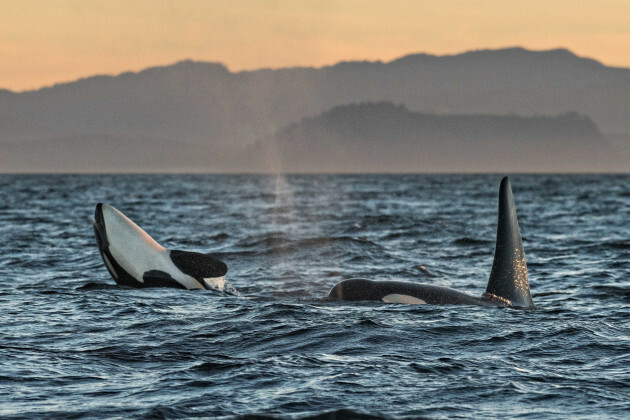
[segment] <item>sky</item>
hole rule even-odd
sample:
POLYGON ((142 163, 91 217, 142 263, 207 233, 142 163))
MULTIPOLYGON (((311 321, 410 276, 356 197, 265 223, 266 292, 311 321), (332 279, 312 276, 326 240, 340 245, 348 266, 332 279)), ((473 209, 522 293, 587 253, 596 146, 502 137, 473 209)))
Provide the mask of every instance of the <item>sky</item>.
POLYGON ((450 0, 441 2, 433 0, 257 0, 196 0, 174 1, 148 0, 0 0, 0 87, 16 91, 30 90, 97 74, 115 74, 168 64, 185 59, 220 62, 233 71, 296 66, 322 66, 348 60, 391 60, 410 53, 451 54, 477 49, 519 46, 539 50, 562 47, 612 66, 630 67, 630 0, 450 0))

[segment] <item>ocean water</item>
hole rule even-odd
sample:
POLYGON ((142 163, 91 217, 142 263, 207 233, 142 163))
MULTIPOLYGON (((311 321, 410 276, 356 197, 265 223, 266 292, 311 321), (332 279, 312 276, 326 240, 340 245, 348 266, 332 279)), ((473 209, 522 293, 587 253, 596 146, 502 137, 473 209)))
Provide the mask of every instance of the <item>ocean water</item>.
POLYGON ((35 418, 151 418, 268 416, 282 418, 404 417, 413 418, 527 417, 626 418, 630 417, 630 175, 513 175, 511 179, 528 263, 531 289, 537 309, 532 311, 468 306, 401 305, 372 302, 331 302, 324 299, 335 283, 352 277, 415 281, 454 287, 475 295, 483 294, 493 260, 499 175, 319 175, 315 176, 123 175, 0 176, 0 418, 35 418), (167 289, 128 289, 115 286, 98 253, 91 223, 96 202, 105 202, 120 209, 165 247, 214 253, 229 265, 228 280, 232 293, 167 289))

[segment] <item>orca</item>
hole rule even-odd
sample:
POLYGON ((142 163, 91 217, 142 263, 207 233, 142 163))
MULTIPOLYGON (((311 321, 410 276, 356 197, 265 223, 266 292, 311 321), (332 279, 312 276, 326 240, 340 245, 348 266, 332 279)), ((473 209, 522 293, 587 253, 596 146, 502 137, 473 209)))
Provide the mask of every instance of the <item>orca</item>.
POLYGON ((493 264, 485 293, 479 298, 451 288, 405 281, 375 281, 364 279, 351 279, 343 281, 334 286, 329 294, 329 299, 348 301, 380 301, 388 303, 427 304, 439 305, 456 304, 509 307, 531 309, 535 308, 530 292, 526 260, 509 178, 505 177, 501 180, 499 195, 497 237, 493 264))
POLYGON ((118 285, 140 288, 153 287, 171 287, 183 289, 210 289, 223 290, 225 285, 225 276, 228 270, 225 263, 207 254, 167 249, 159 244, 154 239, 117 209, 99 202, 96 206, 93 225, 98 248, 108 271, 118 285))

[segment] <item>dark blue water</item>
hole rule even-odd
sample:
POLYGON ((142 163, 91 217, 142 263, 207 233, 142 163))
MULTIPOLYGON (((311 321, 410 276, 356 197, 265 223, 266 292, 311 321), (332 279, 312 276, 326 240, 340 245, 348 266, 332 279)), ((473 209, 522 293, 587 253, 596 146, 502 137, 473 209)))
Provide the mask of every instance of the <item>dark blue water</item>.
POLYGON ((281 417, 368 415, 387 417, 628 417, 630 413, 630 176, 515 176, 511 177, 528 263, 535 311, 479 307, 330 302, 322 300, 337 281, 354 277, 416 281, 455 287, 475 295, 483 294, 492 263, 499 176, 14 176, 0 176, 0 417, 235 417, 252 414, 281 417), (91 225, 94 206, 99 200, 119 208, 166 247, 216 253, 229 265, 228 282, 239 294, 161 289, 130 290, 115 286, 98 253, 91 225))

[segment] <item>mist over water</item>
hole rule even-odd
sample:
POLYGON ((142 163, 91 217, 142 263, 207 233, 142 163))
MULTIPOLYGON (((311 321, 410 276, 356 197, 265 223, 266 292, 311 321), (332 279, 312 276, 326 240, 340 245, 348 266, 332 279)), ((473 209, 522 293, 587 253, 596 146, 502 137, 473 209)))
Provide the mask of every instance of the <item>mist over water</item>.
POLYGON ((630 311, 630 175, 513 175, 511 179, 527 260, 535 311, 459 306, 400 305, 369 302, 330 302, 323 299, 335 283, 352 277, 415 281, 454 287, 476 296, 484 292, 492 264, 500 175, 312 175, 306 176, 130 175, 0 176, 0 417, 231 417, 253 414, 283 417, 317 416, 328 413, 417 418, 531 416, 624 418, 629 411, 630 311), (165 289, 126 289, 115 286, 98 253, 90 221, 97 201, 116 206, 165 247, 214 253, 229 265, 228 280, 235 293, 165 289))

